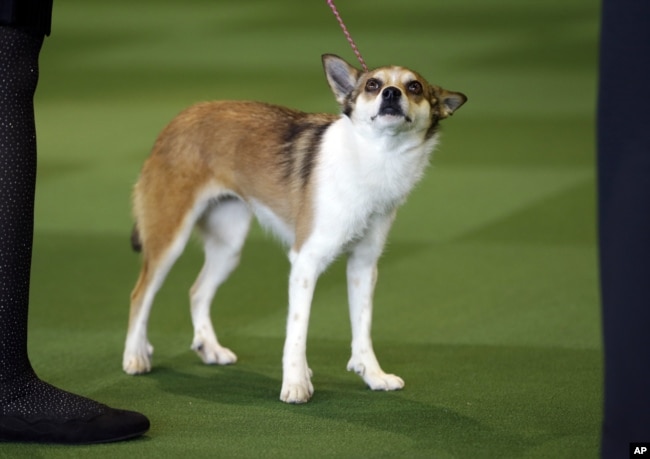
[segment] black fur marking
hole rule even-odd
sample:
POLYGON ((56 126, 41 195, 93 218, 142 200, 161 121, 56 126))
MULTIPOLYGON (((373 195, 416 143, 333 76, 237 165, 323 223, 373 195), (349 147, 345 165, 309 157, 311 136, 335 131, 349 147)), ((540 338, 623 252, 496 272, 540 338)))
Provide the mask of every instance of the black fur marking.
POLYGON ((435 113, 432 117, 431 124, 427 131, 425 135, 425 139, 429 139, 435 135, 438 131, 439 125, 439 121, 438 117, 435 113))
POLYGON ((301 179, 303 187, 307 184, 315 163, 322 139, 323 135, 329 127, 331 123, 323 123, 301 120, 290 124, 287 129, 283 138, 285 147, 281 151, 282 157, 279 163, 282 170, 283 178, 289 181, 294 175, 298 175, 301 179))
POLYGON ((308 144, 308 147, 303 156, 300 170, 300 174, 303 188, 308 182, 315 165, 315 161, 321 145, 323 137, 330 124, 329 124, 312 125, 313 129, 310 129, 310 136, 308 144))
POLYGON ((295 160, 295 153, 294 149, 296 137, 300 134, 299 125, 292 123, 289 127, 284 136, 284 147, 281 151, 282 158, 280 159, 279 163, 282 169, 283 175, 283 179, 288 180, 290 179, 293 173, 295 160))
POLYGON ((354 107, 353 106, 353 102, 354 98, 352 97, 356 97, 356 94, 355 94, 350 93, 347 97, 343 105, 342 109, 342 113, 349 118, 350 118, 354 107))
POLYGON ((131 246, 133 250, 133 251, 138 252, 138 253, 142 251, 142 244, 139 233, 138 229, 137 224, 134 224, 131 235, 131 246))

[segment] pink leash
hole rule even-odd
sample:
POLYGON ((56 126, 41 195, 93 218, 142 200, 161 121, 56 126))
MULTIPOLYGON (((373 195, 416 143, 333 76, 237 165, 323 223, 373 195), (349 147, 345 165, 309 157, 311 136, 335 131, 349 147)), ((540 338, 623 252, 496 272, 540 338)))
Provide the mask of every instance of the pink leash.
POLYGON ((347 29, 335 5, 333 0, 326 0, 336 18, 338 21, 341 28, 358 60, 361 64, 364 71, 367 72, 368 68, 357 47, 355 43, 347 29))

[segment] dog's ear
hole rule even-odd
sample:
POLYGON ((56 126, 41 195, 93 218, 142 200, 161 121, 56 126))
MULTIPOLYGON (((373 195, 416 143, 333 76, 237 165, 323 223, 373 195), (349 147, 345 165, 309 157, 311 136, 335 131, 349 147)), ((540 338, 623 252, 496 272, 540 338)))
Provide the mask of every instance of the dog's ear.
POLYGON ((467 97, 463 94, 459 92, 449 91, 438 87, 437 95, 440 105, 440 119, 446 118, 450 116, 467 101, 467 97))
POLYGON ((328 83, 332 90, 338 103, 342 105, 345 103, 347 97, 355 88, 361 72, 336 55, 330 54, 323 54, 322 60, 328 83))

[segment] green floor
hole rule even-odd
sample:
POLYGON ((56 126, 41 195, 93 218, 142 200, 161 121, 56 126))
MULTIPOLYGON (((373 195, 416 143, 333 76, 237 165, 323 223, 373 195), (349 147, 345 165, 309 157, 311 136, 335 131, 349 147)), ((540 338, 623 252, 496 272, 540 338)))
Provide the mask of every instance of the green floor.
POLYGON ((128 311, 128 298, 138 270, 138 257, 130 252, 130 189, 158 131, 182 108, 200 99, 258 99, 313 111, 337 110, 321 71, 320 54, 330 52, 355 59, 325 1, 136 1, 56 0, 53 33, 43 48, 37 106, 39 170, 29 349, 33 363, 43 379, 110 404, 142 411, 152 419, 152 429, 144 439, 120 444, 83 447, 2 444, 0 457, 230 457, 597 458, 601 409, 601 355, 594 219, 594 100, 596 79, 598 4, 585 0, 516 1, 358 0, 338 5, 369 66, 397 63, 413 67, 432 81, 467 94, 470 101, 445 125, 441 146, 426 177, 399 214, 381 265, 373 333, 377 352, 385 369, 406 379, 403 392, 373 393, 345 368, 350 349, 343 262, 338 262, 321 278, 313 307, 308 354, 317 393, 307 406, 287 406, 279 401, 288 265, 281 248, 255 228, 246 247, 241 266, 218 294, 213 315, 221 340, 240 356, 232 367, 205 367, 189 349, 192 337, 187 292, 202 262, 198 245, 193 243, 174 269, 156 301, 150 326, 155 368, 149 376, 129 377, 121 372, 121 356, 128 311))

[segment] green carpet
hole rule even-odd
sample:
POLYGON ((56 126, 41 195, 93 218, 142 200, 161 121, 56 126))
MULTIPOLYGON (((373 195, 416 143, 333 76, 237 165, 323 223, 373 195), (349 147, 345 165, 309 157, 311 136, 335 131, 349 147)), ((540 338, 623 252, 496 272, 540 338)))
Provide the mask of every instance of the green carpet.
POLYGON ((241 266, 217 295, 213 315, 221 341, 238 353, 239 363, 229 367, 206 367, 189 349, 192 333, 187 292, 203 261, 197 244, 191 244, 157 297, 149 327, 155 349, 153 373, 133 378, 120 371, 130 294, 140 263, 129 247, 131 187, 158 131, 180 110, 196 101, 210 99, 256 99, 313 111, 337 110, 321 71, 320 54, 330 52, 355 60, 325 1, 120 1, 56 0, 53 33, 43 47, 37 105, 39 168, 29 347, 34 368, 47 381, 115 406, 143 411, 153 424, 145 438, 120 444, 77 447, 7 444, 0 447, 0 457, 237 457, 597 458, 601 411, 601 353, 594 217, 594 100, 596 76, 598 5, 586 0, 533 2, 460 0, 340 1, 338 6, 369 65, 398 64, 412 67, 437 84, 466 93, 470 100, 444 127, 442 144, 427 175, 399 214, 380 268, 373 336, 382 367, 405 378, 405 390, 391 393, 370 392, 356 375, 346 372, 349 339, 343 259, 320 279, 313 307, 308 354, 316 392, 310 404, 291 407, 278 401, 289 264, 281 248, 255 227, 245 248, 241 266))

